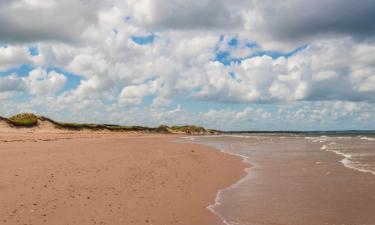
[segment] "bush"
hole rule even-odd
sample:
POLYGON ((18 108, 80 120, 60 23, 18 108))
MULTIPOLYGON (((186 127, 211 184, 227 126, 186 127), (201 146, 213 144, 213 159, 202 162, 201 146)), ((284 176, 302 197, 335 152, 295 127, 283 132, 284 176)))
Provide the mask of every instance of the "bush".
POLYGON ((30 127, 37 126, 38 124, 38 118, 36 115, 29 113, 21 113, 23 114, 18 114, 11 117, 9 119, 13 124, 13 125, 17 126, 21 126, 30 127))
POLYGON ((191 125, 187 125, 185 126, 173 126, 170 128, 174 131, 179 132, 189 133, 187 134, 194 133, 202 133, 206 132, 206 129, 200 126, 191 125))

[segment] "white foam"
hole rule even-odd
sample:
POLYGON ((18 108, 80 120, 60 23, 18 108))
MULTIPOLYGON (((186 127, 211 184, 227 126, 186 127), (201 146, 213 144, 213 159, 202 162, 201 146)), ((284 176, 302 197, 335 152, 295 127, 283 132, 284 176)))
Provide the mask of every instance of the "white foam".
POLYGON ((347 158, 345 158, 340 161, 345 167, 361 172, 366 173, 370 173, 374 175, 375 175, 375 171, 368 170, 361 168, 355 167, 353 162, 349 159, 347 158))
POLYGON ((190 141, 194 141, 197 139, 193 136, 186 136, 181 138, 186 139, 190 141))
POLYGON ((251 138, 256 139, 264 139, 264 136, 258 135, 236 135, 228 134, 226 135, 219 135, 222 137, 240 138, 251 139, 251 138))
POLYGON ((305 139, 310 140, 314 143, 318 143, 317 142, 321 143, 329 141, 339 140, 344 139, 350 139, 353 137, 347 136, 329 136, 331 137, 325 136, 320 136, 318 137, 305 137, 305 139))
POLYGON ((221 134, 219 135, 203 135, 198 137, 203 138, 213 138, 224 137, 245 138, 256 138, 261 136, 253 135, 242 135, 226 134, 221 134))
POLYGON ((338 150, 327 150, 335 153, 338 155, 342 156, 347 159, 351 159, 352 157, 352 155, 351 154, 347 154, 343 153, 338 150))
POLYGON ((358 156, 366 156, 366 154, 360 154, 356 155, 352 154, 344 153, 338 150, 330 149, 329 146, 335 143, 331 143, 328 145, 323 145, 321 148, 321 150, 332 152, 345 158, 339 161, 346 167, 360 172, 366 173, 370 173, 374 175, 375 175, 375 171, 373 171, 361 168, 355 165, 356 164, 352 161, 353 157, 358 156))
POLYGON ((321 136, 317 137, 305 137, 305 139, 310 140, 314 143, 320 142, 321 143, 328 141, 330 139, 326 136, 321 136))
POLYGON ((337 137, 335 138, 342 139, 351 139, 353 137, 347 136, 343 136, 341 137, 337 137))
POLYGON ((375 138, 372 138, 364 136, 360 136, 360 139, 363 140, 371 141, 375 141, 375 138))

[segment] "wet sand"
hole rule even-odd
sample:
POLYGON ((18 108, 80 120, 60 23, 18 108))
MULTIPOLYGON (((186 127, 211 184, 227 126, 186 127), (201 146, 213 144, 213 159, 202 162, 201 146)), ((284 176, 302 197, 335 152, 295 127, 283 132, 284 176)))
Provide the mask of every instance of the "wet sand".
POLYGON ((344 158, 334 153, 320 150, 322 143, 313 143, 303 138, 290 138, 266 137, 261 140, 249 138, 236 139, 230 138, 217 139, 217 144, 213 139, 205 140, 208 144, 221 146, 230 152, 247 156, 249 161, 252 165, 249 169, 249 175, 240 183, 234 187, 226 190, 221 193, 220 204, 215 206, 214 210, 223 216, 230 224, 249 225, 375 225, 375 175, 368 173, 364 173, 345 167, 340 161, 344 158))
POLYGON ((16 133, 0 133, 0 225, 39 225, 43 224, 60 225, 106 224, 111 225, 142 224, 167 225, 171 224, 190 225, 211 225, 221 224, 221 220, 205 207, 213 203, 218 191, 230 185, 244 175, 241 159, 201 145, 175 142, 177 136, 169 135, 108 134, 79 133, 70 134, 16 133))

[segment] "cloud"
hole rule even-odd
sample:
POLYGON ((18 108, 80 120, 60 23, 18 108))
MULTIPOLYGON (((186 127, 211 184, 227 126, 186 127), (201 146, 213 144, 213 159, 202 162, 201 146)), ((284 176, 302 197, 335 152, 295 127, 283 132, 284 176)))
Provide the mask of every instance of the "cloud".
POLYGON ((176 1, 158 0, 143 0, 135 2, 134 6, 134 17, 139 23, 151 29, 232 29, 240 28, 243 22, 242 17, 238 10, 237 10, 240 4, 241 6, 243 1, 238 1, 238 0, 230 2, 222 0, 210 0, 192 1, 174 0, 176 1))
POLYGON ((375 59, 370 52, 375 50, 375 45, 365 44, 358 44, 349 38, 340 38, 311 43, 308 48, 301 51, 290 57, 279 57, 275 59, 266 55, 247 58, 238 63, 232 63, 229 67, 216 63, 209 63, 202 67, 199 73, 190 74, 191 79, 200 76, 200 82, 189 88, 197 90, 194 94, 197 99, 219 102, 238 102, 242 103, 257 102, 277 102, 310 101, 342 100, 347 101, 375 101, 374 79, 375 59))
POLYGON ((34 95, 46 95, 55 93, 61 90, 65 84, 67 79, 64 75, 56 72, 57 71, 52 71, 48 72, 44 70, 41 68, 37 68, 33 70, 32 70, 27 78, 24 79, 24 81, 28 87, 29 88, 29 92, 34 95))
POLYGON ((22 64, 30 63, 31 61, 28 51, 29 50, 25 47, 15 46, 2 46, 4 47, 0 47, 0 70, 4 70, 11 69, 11 68, 16 67, 22 64))
MULTIPOLYGON (((24 109, 41 109, 53 113, 69 111, 75 117, 91 119, 103 118, 103 110, 113 121, 137 121, 153 124, 160 122, 213 124, 221 117, 230 122, 227 128, 245 126, 260 128, 252 118, 270 121, 274 118, 291 121, 298 116, 307 120, 311 126, 318 121, 326 122, 338 113, 328 104, 354 104, 354 108, 371 105, 375 100, 375 64, 372 20, 373 3, 367 0, 356 2, 348 0, 313 1, 291 0, 287 1, 221 0, 185 1, 178 0, 102 1, 92 0, 42 1, 6 0, 0 2, 0 43, 7 45, 0 47, 0 98, 8 99, 9 94, 24 92, 31 101, 14 100, 14 106, 22 102, 24 109), (268 104, 281 110, 280 105, 298 105, 291 109, 285 109, 285 117, 261 108, 258 104, 268 104), (124 110, 140 117, 122 120, 124 110), (29 51, 31 45, 38 54, 31 55, 29 51), (191 105, 190 111, 183 106, 186 102, 191 105), (204 103, 204 110, 197 109, 204 103), (26 64, 27 68, 19 67, 26 64)), ((358 112, 347 117, 354 121, 354 114, 364 119, 374 115, 372 111, 366 109, 367 117, 358 112)), ((347 110, 343 105, 339 110, 347 110)))
POLYGON ((18 76, 15 74, 9 75, 4 77, 0 77, 0 92, 8 92, 19 93, 23 92, 25 93, 29 93, 33 95, 40 95, 46 97, 57 92, 61 90, 66 83, 67 79, 64 75, 52 70, 48 72, 41 68, 37 68, 30 71, 28 76, 24 77, 18 76))
POLYGON ((97 0, 68 0, 64 1, 52 0, 47 1, 29 0, 20 0, 8 1, 0 1, 0 43, 25 43, 45 41, 75 42, 80 39, 91 26, 95 26, 97 19, 99 5, 97 0))
POLYGON ((13 75, 8 76, 4 77, 0 77, 0 93, 5 92, 21 92, 26 90, 26 86, 22 79, 13 74, 13 75))
MULTIPOLYGON (((371 53, 375 46, 369 43, 358 43, 350 38, 339 38, 314 41, 307 47, 289 56, 272 57, 267 55, 245 57, 238 61, 234 61, 229 65, 225 65, 215 60, 216 48, 220 38, 214 35, 196 35, 189 33, 172 32, 159 36, 152 45, 142 46, 133 43, 131 39, 132 35, 123 36, 120 40, 115 38, 106 43, 106 48, 85 47, 79 48, 62 45, 45 46, 40 48, 40 57, 46 59, 40 61, 42 66, 52 65, 63 68, 84 78, 73 93, 77 99, 102 97, 108 99, 118 98, 118 102, 130 104, 142 104, 144 96, 151 95, 155 97, 155 105, 164 105, 180 94, 196 99, 214 102, 229 103, 256 103, 279 102, 340 100, 353 101, 374 101, 375 92, 373 76, 375 60, 371 53), (146 83, 158 76, 158 85, 150 87, 153 82, 146 83), (126 43, 120 49, 117 43, 121 40, 126 43)), ((226 51, 230 53, 246 47, 246 41, 239 38, 239 47, 225 47, 226 51)))
POLYGON ((315 1, 295 0, 285 1, 279 0, 273 1, 269 0, 263 1, 259 1, 253 0, 245 10, 246 25, 246 29, 255 34, 256 39, 260 41, 263 39, 265 43, 270 42, 275 42, 279 45, 284 45, 289 43, 300 44, 304 44, 310 41, 329 37, 348 36, 359 41, 374 40, 375 34, 375 26, 373 22, 375 19, 375 2, 370 0, 357 1, 353 0, 319 0, 315 1))
POLYGON ((159 81, 155 80, 144 84, 136 85, 130 85, 123 88, 119 96, 119 102, 122 104, 140 104, 143 102, 143 98, 148 95, 154 94, 156 93, 158 88, 161 88, 158 86, 158 82, 159 81))

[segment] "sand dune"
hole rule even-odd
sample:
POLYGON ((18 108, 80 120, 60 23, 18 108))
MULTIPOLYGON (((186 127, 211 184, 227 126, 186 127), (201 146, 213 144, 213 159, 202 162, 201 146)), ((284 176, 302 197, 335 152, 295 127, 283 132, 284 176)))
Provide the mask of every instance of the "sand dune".
POLYGON ((141 133, 185 134, 193 134, 200 135, 213 134, 217 134, 221 133, 221 131, 209 129, 200 126, 192 125, 173 126, 161 125, 157 127, 137 126, 130 126, 114 124, 76 123, 68 122, 70 123, 56 121, 47 117, 33 114, 31 113, 21 113, 8 118, 0 117, 2 123, 0 127, 0 133, 2 128, 8 131, 12 128, 18 131, 31 131, 54 132, 80 131, 111 132, 134 132, 141 133))

